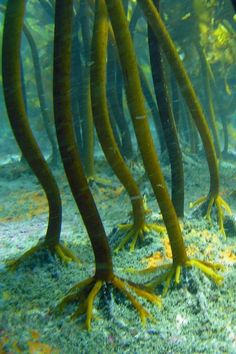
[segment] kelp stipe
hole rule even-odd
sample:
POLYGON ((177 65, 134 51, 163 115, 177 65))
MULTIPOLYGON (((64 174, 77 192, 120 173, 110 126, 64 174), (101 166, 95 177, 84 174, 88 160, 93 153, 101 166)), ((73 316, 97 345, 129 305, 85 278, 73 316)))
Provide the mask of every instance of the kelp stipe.
POLYGON ((171 268, 161 278, 159 277, 151 283, 153 285, 160 282, 166 281, 166 291, 172 278, 174 278, 177 284, 180 280, 180 272, 182 267, 189 267, 193 266, 198 268, 213 279, 217 283, 222 282, 222 277, 214 271, 219 268, 218 264, 213 264, 198 260, 188 258, 185 247, 183 238, 178 219, 168 193, 165 182, 150 131, 149 125, 147 121, 147 114, 145 109, 144 102, 135 54, 127 22, 121 0, 106 0, 108 10, 114 33, 118 49, 125 82, 125 86, 128 105, 139 147, 147 175, 150 181, 156 198, 160 208, 167 231, 171 247, 173 263, 167 267, 171 268))
POLYGON ((75 256, 64 246, 59 243, 61 228, 62 211, 60 193, 56 182, 42 154, 32 133, 26 114, 21 83, 20 56, 21 39, 23 27, 23 23, 25 8, 25 0, 9 0, 6 9, 3 33, 2 64, 2 68, 3 86, 6 106, 11 126, 15 137, 24 157, 39 181, 45 192, 48 201, 49 209, 49 220, 46 235, 44 240, 21 256, 18 260, 8 263, 13 269, 17 266, 29 256, 41 249, 46 248, 50 250, 53 254, 57 254, 63 261, 77 260, 75 256))
POLYGON ((196 202, 192 203, 192 207, 205 202, 206 204, 206 217, 210 220, 211 218, 212 206, 215 205, 218 213, 218 222, 220 230, 224 236, 225 235, 223 223, 224 214, 223 213, 223 208, 227 212, 231 212, 229 207, 219 194, 219 174, 218 163, 213 142, 208 125, 201 106, 194 90, 191 82, 180 58, 173 42, 159 14, 152 1, 148 0, 137 0, 144 13, 150 26, 157 37, 161 39, 160 43, 163 51, 166 56, 179 84, 180 89, 188 107, 199 133, 201 137, 207 160, 210 176, 210 189, 208 195, 200 198, 196 202))
MULTIPOLYGON (((88 233, 95 257, 95 275, 78 283, 70 290, 68 294, 56 308, 62 310, 67 303, 82 299, 77 310, 72 317, 75 318, 82 314, 86 314, 86 328, 91 329, 92 309, 94 300, 104 283, 112 284, 116 288, 123 292, 137 310, 143 323, 150 313, 139 303, 131 293, 132 290, 138 295, 149 300, 155 304, 159 305, 160 301, 158 297, 142 289, 133 283, 118 278, 113 271, 112 256, 104 228, 86 178, 83 169, 79 153, 76 144, 72 121, 71 107, 70 84, 71 56, 71 40, 73 9, 73 0, 56 0, 54 43, 53 91, 54 113, 58 142, 64 167, 70 186, 73 195, 88 233)), ((96 0, 95 19, 93 35, 95 41, 98 33, 107 26, 107 15, 104 0, 96 0)))
POLYGON ((136 243, 138 239, 144 240, 144 234, 151 230, 158 232, 164 232, 165 228, 156 224, 148 224, 145 220, 145 211, 143 198, 138 186, 120 152, 114 137, 110 121, 106 96, 106 61, 108 34, 108 27, 103 20, 103 27, 101 24, 98 28, 99 32, 94 34, 92 43, 91 54, 91 94, 94 120, 98 137, 108 162, 116 175, 125 188, 130 198, 133 211, 133 223, 129 224, 117 225, 121 233, 124 233, 123 238, 116 249, 118 252, 129 240, 131 243, 130 249, 134 250, 136 243))
MULTIPOLYGON (((161 50, 160 39, 157 39, 150 26, 148 26, 148 38, 150 62, 155 94, 158 106, 162 128, 165 138, 166 145, 171 168, 171 198, 177 215, 180 219, 184 217, 184 176, 182 154, 174 117, 168 88, 167 75, 167 69, 165 64, 166 60, 161 50)), ((156 6, 159 7, 159 1, 155 1, 156 6)))

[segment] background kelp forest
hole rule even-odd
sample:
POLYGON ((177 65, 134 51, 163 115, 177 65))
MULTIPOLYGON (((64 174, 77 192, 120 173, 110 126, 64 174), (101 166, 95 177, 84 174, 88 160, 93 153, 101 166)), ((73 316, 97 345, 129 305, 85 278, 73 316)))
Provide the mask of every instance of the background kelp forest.
POLYGON ((189 1, 151 0, 73 0, 10 0, 0 2, 1 77, 0 110, 0 353, 201 353, 235 353, 236 349, 235 200, 235 109, 236 42, 235 3, 229 0, 221 1, 193 0, 189 1))

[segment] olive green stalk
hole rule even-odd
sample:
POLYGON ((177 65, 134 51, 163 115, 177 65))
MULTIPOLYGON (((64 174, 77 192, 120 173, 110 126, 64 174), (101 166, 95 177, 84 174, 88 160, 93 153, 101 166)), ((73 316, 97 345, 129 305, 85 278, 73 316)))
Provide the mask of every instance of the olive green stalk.
POLYGON ((6 105, 8 115, 13 132, 23 155, 45 191, 49 206, 49 219, 48 226, 45 238, 45 244, 52 248, 58 244, 60 236, 61 224, 61 202, 59 190, 55 180, 40 150, 32 133, 26 114, 22 91, 20 64, 20 55, 21 39, 23 27, 23 23, 26 1, 22 0, 9 0, 6 8, 3 34, 2 63, 2 68, 3 86, 6 105))
POLYGON ((160 42, 162 49, 166 56, 172 69, 176 76, 180 89, 193 118, 202 140, 205 151, 210 173, 210 185, 209 198, 216 197, 219 193, 219 178, 218 163, 213 142, 208 125, 201 106, 193 88, 192 84, 189 78, 181 60, 165 26, 161 18, 152 1, 148 0, 137 0, 144 13, 150 26, 160 42))
POLYGON ((84 52, 84 56, 85 64, 83 67, 82 79, 83 83, 82 97, 80 102, 81 122, 83 138, 83 163, 85 171, 87 177, 93 177, 95 173, 94 168, 94 127, 92 111, 91 103, 90 80, 90 69, 89 65, 90 61, 90 54, 91 38, 89 20, 90 13, 89 10, 89 4, 87 0, 81 0, 80 3, 79 13, 80 23, 82 35, 82 40, 84 52))
MULTIPOLYGON (((223 278, 214 271, 220 268, 220 265, 188 258, 186 252, 181 230, 179 224, 178 219, 168 193, 155 149, 147 119, 144 102, 135 54, 130 33, 121 0, 106 0, 106 3, 113 29, 119 53, 125 84, 127 100, 133 123, 140 151, 143 159, 143 163, 162 213, 163 219, 166 226, 172 252, 173 263, 169 265, 163 265, 162 269, 169 269, 164 274, 148 283, 147 285, 153 288, 165 281, 166 281, 163 293, 166 293, 172 278, 174 277, 176 284, 180 282, 181 267, 197 267, 208 276, 213 279, 216 284, 220 284, 223 278)), ((224 204, 227 207, 226 203, 220 199, 215 202, 224 204)), ((154 267, 153 271, 159 267, 154 267)), ((147 268, 147 272, 151 271, 147 268)))
POLYGON ((127 20, 120 0, 106 0, 107 7, 114 33, 118 49, 125 82, 125 86, 128 104, 140 151, 146 171, 162 213, 164 222, 166 226, 171 246, 173 259, 173 263, 181 265, 185 264, 187 258, 182 235, 177 216, 169 196, 164 178, 161 170, 160 165, 151 134, 147 118, 138 70, 135 54, 131 37, 128 26, 127 20))
POLYGON ((72 22, 73 16, 73 0, 66 0, 64 1, 56 1, 54 44, 53 86, 53 93, 54 115, 58 143, 64 167, 71 190, 80 212, 89 236, 95 256, 96 270, 96 277, 105 280, 110 280, 113 276, 111 252, 106 237, 105 231, 84 173, 76 142, 75 132, 73 126, 73 120, 71 110, 70 78, 71 68, 72 22))
POLYGON ((92 41, 91 54, 91 91, 93 114, 97 133, 104 153, 111 167, 129 194, 133 209, 134 228, 139 229, 143 227, 145 222, 145 214, 142 197, 138 187, 130 172, 130 171, 122 157, 114 137, 112 130, 107 106, 106 91, 106 61, 108 32, 108 20, 103 19, 101 26, 95 27, 92 41))
MULTIPOLYGON (((92 195, 85 176, 77 149, 72 124, 70 85, 71 47, 71 39, 73 8, 73 0, 56 0, 55 25, 54 50, 54 80, 53 84, 54 96, 55 121, 59 146, 66 174, 69 181, 72 192, 88 232, 95 256, 95 276, 86 279, 75 285, 57 307, 62 310, 66 304, 76 299, 80 299, 80 303, 77 310, 71 318, 75 318, 86 312, 86 325, 87 329, 91 329, 91 324, 93 303, 95 298, 101 289, 104 283, 110 283, 124 294, 138 311, 143 322, 151 314, 138 302, 130 292, 130 290, 152 302, 157 305, 161 304, 159 298, 138 287, 133 283, 125 282, 119 278, 113 273, 112 264, 112 257, 104 229, 92 195)), ((97 0, 96 4, 94 32, 98 26, 102 25, 104 18, 107 22, 104 0, 97 0)))

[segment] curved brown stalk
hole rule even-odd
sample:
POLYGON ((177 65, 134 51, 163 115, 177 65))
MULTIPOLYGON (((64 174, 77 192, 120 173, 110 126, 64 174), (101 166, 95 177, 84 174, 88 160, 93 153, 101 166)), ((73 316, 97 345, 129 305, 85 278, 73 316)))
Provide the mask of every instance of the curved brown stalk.
POLYGON ((163 280, 168 281, 174 277, 177 283, 179 281, 181 267, 195 266, 199 268, 204 272, 210 276, 217 282, 222 279, 218 274, 214 272, 215 265, 208 264, 205 268, 202 266, 204 262, 195 260, 190 260, 187 256, 183 238, 178 219, 168 193, 162 172, 149 127, 139 75, 135 53, 127 21, 122 4, 122 0, 106 0, 106 4, 113 29, 117 45, 124 78, 128 105, 139 147, 147 175, 150 181, 155 195, 159 205, 168 234, 169 239, 172 252, 173 263, 163 280))
MULTIPOLYGON (((78 309, 73 316, 74 318, 86 313, 86 328, 91 329, 92 308, 94 300, 104 283, 109 283, 124 293, 139 313, 143 321, 150 315, 134 297, 130 292, 130 288, 139 295, 156 304, 159 304, 159 299, 155 296, 139 288, 137 285, 131 284, 120 279, 114 274, 113 269, 112 257, 104 228, 94 200, 84 173, 80 157, 77 149, 73 124, 71 109, 70 80, 71 62, 71 40, 73 9, 73 0, 56 0, 54 43, 53 93, 55 121, 56 128, 59 147, 64 167, 70 186, 73 195, 88 233, 95 257, 95 273, 93 277, 88 278, 74 286, 69 293, 57 307, 62 310, 66 304, 72 301, 80 301, 78 309)), ((94 31, 95 35, 99 31, 99 27, 104 25, 107 20, 106 8, 103 0, 97 0, 96 5, 94 31)))
POLYGON ((181 92, 185 100, 200 135, 206 155, 210 176, 210 186, 208 195, 201 198, 191 205, 194 206, 204 202, 206 205, 206 218, 211 219, 211 212, 214 204, 218 213, 218 222, 220 230, 224 235, 223 216, 223 207, 228 212, 230 209, 226 202, 221 197, 219 194, 219 173, 217 157, 213 142, 208 125, 201 106, 197 97, 190 79, 179 56, 174 44, 159 14, 152 1, 148 0, 137 0, 144 13, 150 26, 157 37, 160 39, 160 43, 163 51, 166 56, 178 82, 181 92))
POLYGON ((24 157, 39 181, 46 194, 49 208, 49 217, 47 230, 45 240, 37 246, 28 251, 15 262, 12 263, 13 267, 17 265, 28 256, 40 249, 44 247, 48 248, 52 253, 56 253, 61 257, 65 253, 65 260, 76 258, 69 252, 65 252, 65 247, 59 244, 62 214, 60 193, 56 182, 41 152, 33 135, 28 121, 24 103, 21 81, 20 58, 21 37, 23 28, 23 23, 25 8, 25 0, 9 0, 6 8, 3 35, 2 66, 3 86, 6 106, 11 126, 15 137, 24 157))

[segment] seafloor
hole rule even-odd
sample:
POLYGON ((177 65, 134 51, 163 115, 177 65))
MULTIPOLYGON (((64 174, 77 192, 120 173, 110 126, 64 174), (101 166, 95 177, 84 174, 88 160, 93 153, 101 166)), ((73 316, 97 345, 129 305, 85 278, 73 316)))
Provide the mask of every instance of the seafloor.
MULTIPOLYGON (((38 242, 39 238, 44 236, 47 223, 47 204, 43 193, 34 176, 16 162, 2 166, 0 170, 0 336, 0 353, 59 353, 63 354, 84 353, 221 353, 236 353, 236 247, 236 234, 233 220, 227 221, 227 236, 226 240, 219 232, 214 220, 211 226, 199 213, 193 215, 188 204, 208 192, 209 176, 205 159, 184 155, 185 174, 186 216, 184 222, 184 236, 189 256, 223 264, 226 268, 222 272, 224 279, 222 286, 217 286, 197 270, 183 270, 181 286, 171 288, 163 302, 162 308, 158 309, 146 302, 144 304, 154 317, 154 321, 148 320, 145 328, 141 325, 139 317, 126 298, 112 289, 103 289, 102 294, 96 300, 93 313, 92 330, 88 333, 84 328, 84 317, 74 321, 70 319, 70 315, 76 308, 76 304, 66 308, 63 313, 55 315, 53 308, 74 284, 93 274, 94 264, 90 243, 63 174, 59 169, 54 172, 59 183, 63 201, 63 217, 62 240, 82 261, 81 265, 71 264, 64 266, 51 257, 32 257, 14 272, 6 271, 5 260, 16 258, 38 242)), ((129 218, 130 204, 126 194, 105 163, 100 158, 96 163, 97 177, 103 178, 92 183, 91 187, 113 249, 117 242, 117 236, 112 232, 117 224, 127 222, 129 218)), ((140 269, 165 261, 170 262, 170 252, 167 236, 152 233, 146 235, 144 244, 131 253, 128 248, 113 256, 116 274, 142 283, 159 272, 148 275, 139 275, 127 272, 128 267, 140 269)), ((233 211, 236 211, 236 185, 235 162, 221 161, 221 195, 230 205, 233 211)), ((132 169, 153 212, 147 216, 150 222, 160 221, 157 204, 144 172, 140 164, 133 164, 132 169)), ((169 168, 164 168, 165 176, 169 182, 169 168)))

